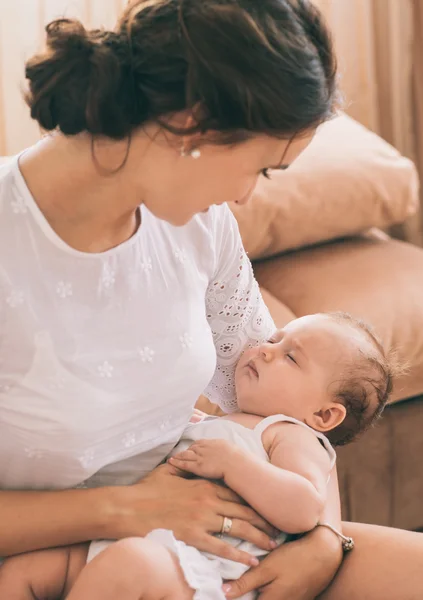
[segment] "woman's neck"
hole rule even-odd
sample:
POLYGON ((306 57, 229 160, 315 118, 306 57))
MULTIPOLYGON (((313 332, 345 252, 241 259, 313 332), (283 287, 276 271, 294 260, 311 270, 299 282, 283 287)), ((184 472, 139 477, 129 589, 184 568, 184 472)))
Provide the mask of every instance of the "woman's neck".
POLYGON ((142 202, 142 193, 139 187, 133 185, 132 178, 125 168, 125 158, 127 151, 127 142, 111 142, 95 150, 96 162, 93 158, 93 148, 89 136, 76 136, 71 139, 56 133, 44 138, 20 157, 20 167, 22 174, 35 201, 52 228, 61 239, 70 246, 83 252, 103 252, 122 243, 131 237, 140 225, 139 206, 142 202))

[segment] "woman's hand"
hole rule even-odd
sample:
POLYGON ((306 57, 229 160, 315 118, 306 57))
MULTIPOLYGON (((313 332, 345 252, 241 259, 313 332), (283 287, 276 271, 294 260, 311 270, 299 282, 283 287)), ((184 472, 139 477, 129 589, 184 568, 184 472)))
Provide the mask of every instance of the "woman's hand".
POLYGON ((237 598, 253 590, 260 590, 260 600, 313 600, 329 585, 336 573, 342 560, 342 546, 337 536, 327 529, 322 527, 317 527, 314 531, 296 541, 285 544, 270 554, 261 562, 259 566, 248 571, 238 580, 224 585, 224 590, 228 599, 237 598))
POLYGON ((244 505, 241 499, 231 490, 211 482, 197 479, 186 479, 179 470, 168 464, 164 464, 156 469, 141 482, 132 486, 115 488, 111 491, 114 516, 109 537, 120 538, 135 536, 144 536, 152 530, 162 528, 172 530, 176 538, 198 549, 251 566, 258 564, 258 560, 245 552, 237 549, 212 534, 221 532, 224 516, 232 519, 231 535, 249 541, 268 551, 275 546, 269 536, 275 536, 277 532, 250 508, 244 505))

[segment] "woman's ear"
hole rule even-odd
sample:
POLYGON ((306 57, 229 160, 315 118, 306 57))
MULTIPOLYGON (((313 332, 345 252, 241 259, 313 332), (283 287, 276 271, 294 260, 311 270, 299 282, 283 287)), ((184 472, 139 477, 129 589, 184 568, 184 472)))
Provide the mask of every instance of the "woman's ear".
POLYGON ((320 410, 316 412, 309 418, 304 421, 312 428, 323 433, 329 432, 341 424, 346 419, 346 409, 344 405, 336 402, 332 402, 327 404, 320 410))
MULTIPOLYGON (((204 109, 199 102, 195 106, 190 109, 186 109, 178 114, 178 118, 181 120, 178 126, 184 129, 190 129, 196 127, 201 120, 205 115, 204 109)), ((205 136, 200 132, 192 134, 187 134, 179 138, 182 143, 182 147, 186 152, 185 156, 189 155, 192 156, 192 151, 198 149, 205 142, 205 136)))

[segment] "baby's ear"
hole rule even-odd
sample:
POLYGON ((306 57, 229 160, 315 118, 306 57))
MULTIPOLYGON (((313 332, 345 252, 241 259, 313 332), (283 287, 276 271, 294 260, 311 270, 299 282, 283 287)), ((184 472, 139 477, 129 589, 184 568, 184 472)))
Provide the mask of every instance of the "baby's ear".
POLYGON ((323 433, 329 432, 339 426, 346 418, 346 409, 344 405, 336 402, 331 402, 324 405, 322 409, 315 413, 308 419, 306 419, 306 424, 314 429, 323 433))

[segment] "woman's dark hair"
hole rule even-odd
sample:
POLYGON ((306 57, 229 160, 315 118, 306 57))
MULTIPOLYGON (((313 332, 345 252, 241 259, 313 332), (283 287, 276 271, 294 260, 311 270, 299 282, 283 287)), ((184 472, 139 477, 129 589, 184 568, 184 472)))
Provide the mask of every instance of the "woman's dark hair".
POLYGON ((87 31, 79 21, 70 19, 55 20, 47 26, 47 51, 32 58, 26 64, 26 76, 29 81, 27 100, 33 118, 46 130, 58 129, 68 136, 82 132, 122 139, 147 122, 155 121, 175 134, 214 132, 217 143, 235 143, 259 133, 286 139, 313 128, 333 115, 336 93, 336 66, 330 36, 319 12, 309 0, 139 0, 131 3, 122 16, 115 31, 87 31), (194 125, 187 129, 176 129, 167 124, 167 116, 189 108, 194 113, 194 125))

